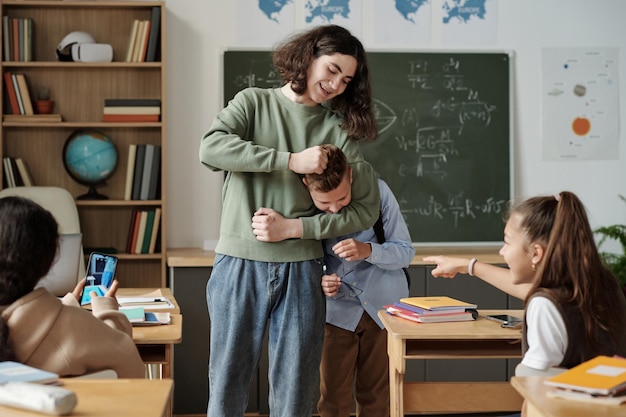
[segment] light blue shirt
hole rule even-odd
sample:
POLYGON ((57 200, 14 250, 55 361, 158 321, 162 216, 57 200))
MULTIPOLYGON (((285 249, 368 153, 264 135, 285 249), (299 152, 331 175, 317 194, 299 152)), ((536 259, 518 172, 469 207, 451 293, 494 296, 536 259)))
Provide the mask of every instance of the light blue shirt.
POLYGON ((396 199, 391 190, 384 181, 379 179, 378 184, 380 192, 383 227, 386 241, 383 245, 378 244, 373 227, 363 231, 323 241, 327 274, 335 273, 352 286, 363 291, 357 296, 350 296, 351 290, 343 284, 341 290, 345 295, 340 299, 326 298, 327 304, 326 323, 351 331, 355 330, 364 311, 382 328, 384 327, 377 315, 378 310, 383 309, 383 305, 391 304, 408 295, 407 281, 402 268, 408 267, 415 254, 415 248, 411 245, 412 240, 396 199), (332 248, 335 244, 348 238, 353 238, 358 241, 371 244, 372 252, 369 258, 351 262, 343 260, 333 253, 332 248))

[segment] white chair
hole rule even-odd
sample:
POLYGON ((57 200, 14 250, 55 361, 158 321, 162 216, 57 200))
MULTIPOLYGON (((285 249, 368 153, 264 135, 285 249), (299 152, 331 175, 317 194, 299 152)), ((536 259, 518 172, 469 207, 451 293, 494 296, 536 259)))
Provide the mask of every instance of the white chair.
MULTIPOLYGON (((28 198, 34 201, 52 213, 58 223, 60 234, 72 234, 81 233, 78 211, 73 197, 66 189, 58 187, 46 186, 31 186, 29 187, 22 186, 18 187, 13 187, 0 190, 0 198, 11 196, 18 196, 28 198)), ((85 262, 82 253, 82 245, 81 243, 78 267, 78 274, 76 278, 76 283, 85 276, 85 262)), ((58 294, 53 291, 54 295, 62 296, 66 293, 58 294)))

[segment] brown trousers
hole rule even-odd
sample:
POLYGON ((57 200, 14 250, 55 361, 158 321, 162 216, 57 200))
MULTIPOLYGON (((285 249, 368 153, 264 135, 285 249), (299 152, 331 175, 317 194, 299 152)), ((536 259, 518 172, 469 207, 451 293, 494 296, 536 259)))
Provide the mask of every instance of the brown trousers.
POLYGON ((367 313, 363 313, 358 325, 354 332, 349 331, 327 324, 325 328, 325 337, 320 370, 321 381, 318 408, 321 417, 348 417, 354 408, 354 400, 356 404, 356 417, 389 417, 389 382, 387 344, 387 333, 385 329, 381 329, 367 313))

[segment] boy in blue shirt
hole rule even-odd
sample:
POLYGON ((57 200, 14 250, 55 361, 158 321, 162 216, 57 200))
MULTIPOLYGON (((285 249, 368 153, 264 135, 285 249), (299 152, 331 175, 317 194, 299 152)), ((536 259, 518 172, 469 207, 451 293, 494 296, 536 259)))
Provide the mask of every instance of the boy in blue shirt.
MULTIPOLYGON (((386 330, 376 313, 386 305, 408 296, 407 281, 403 269, 409 265, 415 254, 408 228, 403 218, 397 201, 386 183, 378 179, 381 202, 381 213, 386 243, 379 244, 373 227, 363 231, 323 241, 325 256, 325 273, 322 278, 322 288, 326 296, 326 320, 324 345, 320 370, 321 374, 320 399, 317 407, 321 417, 350 415, 353 407, 353 391, 356 400, 358 417, 375 417, 388 416, 389 383, 386 330)), ((352 172, 342 151, 333 145, 323 145, 328 154, 328 165, 322 174, 306 174, 303 179, 317 208, 327 213, 336 213, 351 202, 351 192, 352 172)))

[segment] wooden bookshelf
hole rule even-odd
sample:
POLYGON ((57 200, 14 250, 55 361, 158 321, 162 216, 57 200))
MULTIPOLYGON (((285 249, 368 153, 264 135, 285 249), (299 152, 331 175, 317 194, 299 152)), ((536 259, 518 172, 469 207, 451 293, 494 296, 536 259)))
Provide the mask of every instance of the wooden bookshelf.
MULTIPOLYGON (((75 182, 64 169, 62 153, 66 139, 76 130, 83 129, 99 131, 111 139, 118 151, 118 161, 115 171, 105 184, 97 187, 98 193, 106 195, 108 200, 76 200, 83 234, 83 247, 88 248, 114 248, 120 260, 117 276, 122 287, 166 287, 166 191, 165 187, 166 159, 165 34, 165 1, 56 1, 0 0, 1 16, 32 18, 34 23, 33 60, 29 62, 15 61, 1 61, 2 70, 26 74, 32 97, 40 86, 49 87, 51 98, 55 103, 54 113, 61 114, 62 121, 31 121, 12 116, 3 119, 0 135, 0 157, 9 156, 24 159, 36 185, 65 187, 75 198, 86 193, 89 187, 75 182), (161 179, 158 200, 124 200, 125 183, 129 144, 142 144, 161 145, 161 179), (78 30, 89 32, 98 43, 110 44, 113 49, 113 62, 61 62, 57 60, 56 49, 60 41, 69 33, 78 30), (160 31, 156 62, 125 62, 126 55, 134 19, 150 20, 153 6, 161 8, 160 31), (161 100, 161 118, 159 122, 102 122, 104 100, 113 98, 148 98, 161 100), (154 254, 128 254, 125 249, 133 209, 147 210, 161 208, 160 237, 154 254)), ((4 84, 2 84, 2 115, 8 114, 4 84)))

